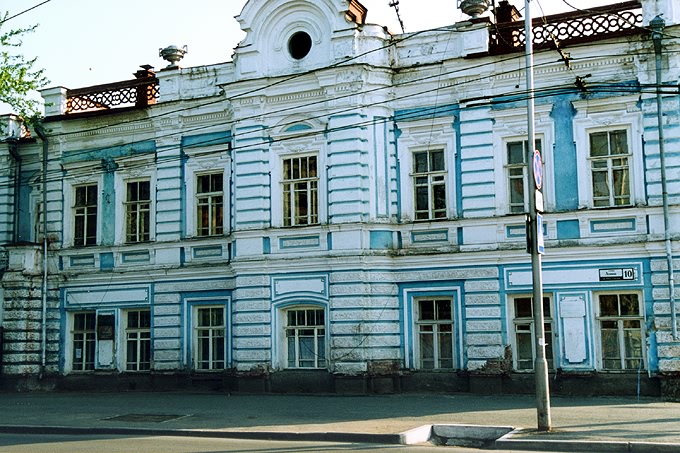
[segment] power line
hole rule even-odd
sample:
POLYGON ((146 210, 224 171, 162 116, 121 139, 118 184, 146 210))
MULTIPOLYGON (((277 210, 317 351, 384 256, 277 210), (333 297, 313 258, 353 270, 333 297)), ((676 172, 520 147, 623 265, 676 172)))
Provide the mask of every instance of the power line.
POLYGON ((50 2, 52 0, 46 0, 34 6, 20 12, 9 17, 5 17, 4 19, 0 21, 0 25, 1 25, 8 21, 17 17, 34 9, 38 8, 38 7, 50 2))

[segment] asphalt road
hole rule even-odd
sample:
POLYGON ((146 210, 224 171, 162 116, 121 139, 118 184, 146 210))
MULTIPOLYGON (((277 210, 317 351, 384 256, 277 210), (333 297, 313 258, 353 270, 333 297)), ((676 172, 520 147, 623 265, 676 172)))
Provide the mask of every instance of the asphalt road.
MULTIPOLYGON (((291 442, 256 440, 174 437, 88 436, 0 434, 0 453, 8 452, 17 453, 78 453, 82 452, 115 453, 199 453, 299 453, 355 452, 380 453, 481 453, 485 450, 451 447, 439 447, 427 444, 421 445, 391 445, 312 442, 291 442)), ((521 453, 507 451, 502 453, 521 453)))

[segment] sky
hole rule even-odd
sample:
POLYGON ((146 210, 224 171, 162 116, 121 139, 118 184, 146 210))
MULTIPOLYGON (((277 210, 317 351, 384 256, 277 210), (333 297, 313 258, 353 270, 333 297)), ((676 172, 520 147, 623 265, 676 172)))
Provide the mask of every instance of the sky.
MULTIPOLYGON (((131 79, 140 65, 148 64, 160 69, 168 64, 158 56, 159 49, 172 45, 187 46, 188 52, 179 65, 189 67, 231 61, 233 50, 245 36, 235 18, 241 11, 247 0, 46 0, 0 0, 0 12, 9 10, 10 16, 22 13, 3 24, 2 31, 39 24, 36 31, 24 36, 20 52, 27 58, 38 57, 36 67, 45 68, 50 87, 77 88, 131 79)), ((398 9, 407 33, 451 24, 468 18, 457 7, 458 0, 398 0, 398 9)), ((530 0, 532 17, 571 11, 575 8, 586 8, 598 5, 616 3, 621 0, 530 0)), ((359 0, 368 9, 367 22, 386 26, 394 33, 400 33, 401 29, 394 9, 389 6, 392 0, 359 0)), ((525 0, 510 0, 519 9, 523 11, 525 0)), ((9 107, 0 104, 0 114, 10 113, 9 107)))

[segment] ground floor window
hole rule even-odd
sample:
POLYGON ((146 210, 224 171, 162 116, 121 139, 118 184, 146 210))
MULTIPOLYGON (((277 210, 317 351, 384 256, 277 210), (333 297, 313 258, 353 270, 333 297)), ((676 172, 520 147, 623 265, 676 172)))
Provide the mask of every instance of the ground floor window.
POLYGON ((72 367, 73 371, 89 371, 94 370, 95 362, 96 332, 96 313, 93 311, 89 312, 73 313, 72 343, 73 347, 72 352, 72 367))
POLYGON ((603 370, 634 370, 644 367, 643 352, 643 322, 642 309, 638 295, 634 293, 622 293, 620 294, 601 294, 597 295, 601 344, 601 362, 603 370))
POLYGON ((195 337, 195 366, 197 370, 219 370, 225 368, 226 356, 226 328, 225 307, 221 306, 212 306, 208 307, 197 307, 195 313, 195 321, 194 325, 195 337))
POLYGON ((286 358, 287 368, 326 368, 326 340, 325 313, 324 309, 311 308, 287 309, 285 318, 286 358))
POLYGON ((132 310, 125 313, 126 331, 125 329, 126 345, 126 371, 146 371, 150 370, 151 358, 151 321, 150 310, 132 310))
POLYGON ((428 370, 437 369, 453 369, 455 365, 455 345, 453 313, 453 302, 451 298, 445 297, 443 298, 424 298, 416 300, 417 319, 416 324, 418 343, 418 356, 417 361, 419 368, 428 370))
MULTIPOLYGON (((516 296, 512 300, 514 335, 514 347, 513 356, 515 369, 519 371, 533 371, 536 354, 535 336, 533 314, 533 297, 527 296, 516 296)), ((546 344, 545 351, 548 369, 554 369, 554 348, 553 327, 551 301, 549 297, 543 297, 544 327, 546 344)))

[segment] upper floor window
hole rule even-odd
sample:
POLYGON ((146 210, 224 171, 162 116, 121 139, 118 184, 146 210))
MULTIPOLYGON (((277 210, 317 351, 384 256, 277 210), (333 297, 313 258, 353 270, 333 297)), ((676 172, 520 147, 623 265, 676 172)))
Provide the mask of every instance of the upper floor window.
MULTIPOLYGON (((512 298, 512 308, 514 316, 513 320, 514 332, 514 349, 513 353, 514 363, 515 370, 532 371, 534 368, 534 363, 536 356, 536 351, 534 322, 533 297, 526 296, 521 296, 512 298)), ((552 320, 551 299, 545 296, 542 301, 544 316, 544 334, 546 342, 545 350, 545 354, 549 369, 554 369, 554 346, 552 320)))
POLYGON ((317 168, 317 156, 304 156, 298 157, 283 159, 283 214, 284 226, 310 225, 319 223, 318 208, 318 188, 319 182, 317 168))
POLYGON ((197 176, 196 195, 197 217, 197 236, 210 236, 223 234, 224 195, 223 186, 223 173, 219 172, 197 176))
POLYGON ((612 130, 608 131, 589 133, 589 152, 592 182, 593 202, 594 207, 603 207, 626 206, 631 204, 630 155, 626 130, 612 130))
POLYGON ((96 245, 97 241, 97 229, 98 189, 97 184, 75 186, 75 201, 73 209, 74 217, 74 246, 81 246, 96 245))
POLYGON ((151 204, 150 191, 150 183, 147 179, 146 181, 136 181, 128 182, 126 186, 125 216, 126 226, 126 242, 141 242, 150 240, 150 208, 151 204))
POLYGON ((415 218, 417 220, 429 220, 443 218, 447 218, 446 185, 446 177, 445 156, 443 150, 429 150, 423 151, 413 152, 413 175, 415 218))
POLYGON ((601 294, 597 296, 598 302, 601 345, 601 361, 603 370, 635 370, 643 368, 643 346, 644 342, 643 329, 643 319, 640 301, 637 293, 622 293, 620 294, 601 294))
POLYGON ((455 365, 455 345, 453 313, 453 303, 450 297, 430 298, 417 300, 417 316, 416 327, 418 335, 418 353, 417 362, 420 369, 453 369, 455 365))
MULTIPOLYGON (((508 181, 509 209, 509 213, 523 213, 528 212, 528 206, 529 202, 528 197, 531 191, 527 190, 528 184, 528 168, 527 164, 528 152, 528 141, 515 141, 506 143, 506 168, 508 181)), ((541 152, 541 140, 535 140, 536 149, 541 152)))

